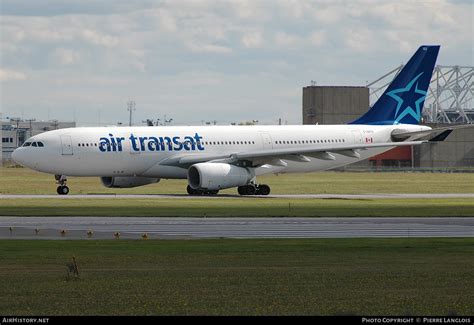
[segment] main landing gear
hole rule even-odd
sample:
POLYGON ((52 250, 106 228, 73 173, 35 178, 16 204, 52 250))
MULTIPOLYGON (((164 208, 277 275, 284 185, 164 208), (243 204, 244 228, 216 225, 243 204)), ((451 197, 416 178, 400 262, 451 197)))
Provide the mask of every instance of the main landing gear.
POLYGON ((60 195, 66 195, 69 193, 69 189, 66 185, 67 179, 65 175, 55 175, 56 184, 60 184, 59 185, 57 188, 57 193, 60 195))
MULTIPOLYGON (((250 185, 240 186, 238 188, 238 193, 241 195, 261 195, 265 196, 270 194, 270 188, 268 185, 264 184, 248 184, 250 185)), ((187 188, 187 193, 190 195, 198 196, 199 195, 217 195, 219 191, 220 190, 196 190, 192 188, 188 185, 187 188)))
POLYGON ((241 195, 263 195, 265 196, 270 194, 270 188, 268 185, 264 184, 248 184, 250 185, 240 186, 238 188, 238 193, 241 195))
POLYGON ((187 191, 189 195, 217 195, 219 191, 220 190, 198 190, 192 189, 189 185, 187 187, 187 191))

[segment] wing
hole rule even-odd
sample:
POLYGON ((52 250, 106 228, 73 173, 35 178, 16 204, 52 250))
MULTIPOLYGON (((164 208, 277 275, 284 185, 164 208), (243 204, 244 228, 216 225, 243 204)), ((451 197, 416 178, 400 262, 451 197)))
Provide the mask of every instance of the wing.
POLYGON ((336 146, 329 144, 325 146, 308 146, 296 148, 275 149, 267 150, 260 150, 245 152, 240 152, 221 154, 177 155, 160 162, 160 165, 180 166, 185 168, 195 163, 210 162, 222 162, 249 167, 258 167, 267 164, 278 166, 286 166, 285 160, 304 162, 309 162, 311 158, 326 160, 336 160, 334 154, 338 154, 355 158, 361 158, 358 151, 376 148, 419 145, 428 141, 407 141, 405 142, 392 142, 369 144, 359 144, 340 146, 336 146))

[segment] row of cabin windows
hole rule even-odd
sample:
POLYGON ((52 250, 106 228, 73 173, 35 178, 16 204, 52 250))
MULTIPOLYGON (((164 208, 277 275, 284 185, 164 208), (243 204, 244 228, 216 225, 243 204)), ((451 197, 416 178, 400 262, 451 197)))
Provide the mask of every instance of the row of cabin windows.
POLYGON ((251 144, 255 144, 255 142, 253 141, 203 141, 202 144, 207 145, 233 145, 238 144, 236 145, 251 144))
POLYGON ((285 140, 279 141, 281 140, 275 141, 275 144, 307 144, 326 143, 341 143, 345 142, 345 139, 326 139, 322 140, 295 140, 291 141, 285 140))
POLYGON ((41 142, 25 142, 23 145, 23 147, 30 147, 28 146, 37 147, 44 147, 44 144, 41 142))
MULTIPOLYGON (((326 139, 324 140, 281 140, 275 141, 275 144, 306 144, 327 143, 341 143, 345 142, 345 139, 326 139)), ((240 145, 255 144, 255 141, 204 141, 197 144, 210 145, 240 145)), ((78 146, 81 147, 98 147, 97 143, 79 143, 78 146)))
POLYGON ((96 147, 98 146, 97 143, 90 143, 92 144, 86 143, 79 143, 78 145, 79 147, 83 146, 81 147, 87 147, 85 146, 90 147, 88 146, 92 147, 94 146, 96 147))
MULTIPOLYGON (((197 144, 210 145, 230 145, 235 144, 239 145, 246 144, 255 144, 255 142, 253 141, 203 141, 201 142, 197 142, 197 144)), ((78 143, 78 147, 96 147, 98 146, 97 143, 78 143)), ((161 143, 157 144, 160 145, 160 144, 161 143)))

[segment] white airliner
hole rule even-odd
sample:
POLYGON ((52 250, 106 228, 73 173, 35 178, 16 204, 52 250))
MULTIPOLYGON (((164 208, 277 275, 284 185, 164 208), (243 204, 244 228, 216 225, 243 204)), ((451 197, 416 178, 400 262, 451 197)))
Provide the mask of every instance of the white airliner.
POLYGON ((66 185, 67 176, 99 176, 106 187, 126 188, 156 183, 161 179, 188 179, 187 192, 192 195, 205 194, 217 194, 220 189, 237 187, 240 195, 268 195, 271 188, 267 185, 257 183, 256 176, 270 173, 284 173, 309 172, 336 168, 363 160, 396 147, 417 145, 429 141, 443 141, 453 128, 432 129, 426 126, 420 126, 421 111, 440 46, 421 46, 379 99, 365 115, 348 125, 243 126, 117 127, 74 128, 51 131, 30 138, 19 148, 14 151, 12 157, 17 163, 38 171, 56 175, 57 194, 69 194, 69 189, 66 185))

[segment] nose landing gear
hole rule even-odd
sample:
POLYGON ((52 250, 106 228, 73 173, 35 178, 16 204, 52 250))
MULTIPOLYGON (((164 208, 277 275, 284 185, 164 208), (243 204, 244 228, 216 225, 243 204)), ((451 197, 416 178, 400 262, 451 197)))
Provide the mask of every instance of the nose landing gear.
POLYGON ((65 175, 55 175, 56 184, 60 185, 57 188, 57 193, 60 195, 66 195, 69 193, 69 189, 66 185, 67 179, 65 175))

